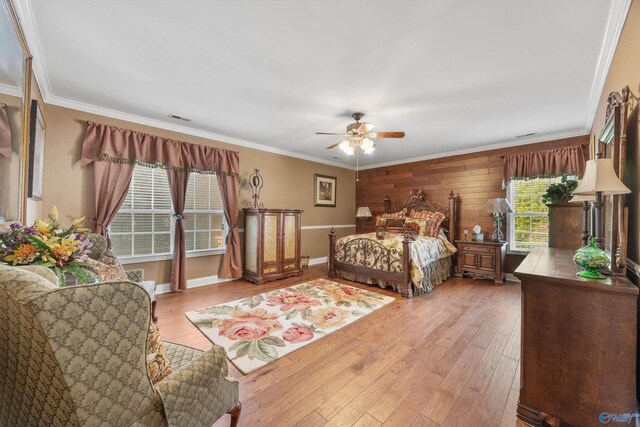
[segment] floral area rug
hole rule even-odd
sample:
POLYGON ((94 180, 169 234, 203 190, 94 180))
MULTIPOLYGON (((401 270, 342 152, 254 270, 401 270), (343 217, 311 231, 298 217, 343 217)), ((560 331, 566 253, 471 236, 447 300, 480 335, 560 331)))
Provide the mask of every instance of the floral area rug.
POLYGON ((309 282, 245 298, 204 309, 186 313, 187 318, 212 342, 225 348, 228 357, 242 373, 247 374, 274 361, 283 356, 340 329, 395 300, 393 297, 323 279, 318 279, 309 282))

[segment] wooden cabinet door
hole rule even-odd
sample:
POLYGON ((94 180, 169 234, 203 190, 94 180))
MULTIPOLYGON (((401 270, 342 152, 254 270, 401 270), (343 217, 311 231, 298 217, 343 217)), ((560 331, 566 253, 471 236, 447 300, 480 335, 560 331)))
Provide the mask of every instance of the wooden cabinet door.
POLYGON ((263 274, 268 274, 280 272, 280 263, 281 257, 279 249, 279 243, 281 231, 280 217, 279 213, 266 212, 263 217, 262 244, 262 250, 263 274))
POLYGON ((487 271, 493 273, 495 272, 495 255, 491 254, 478 254, 478 269, 480 270, 487 271))
POLYGON ((258 273, 258 263, 259 251, 258 242, 260 241, 259 236, 259 214, 245 214, 245 263, 244 270, 253 273, 258 273))
POLYGON ((297 259, 298 245, 298 215, 295 213, 284 213, 282 221, 283 224, 282 229, 283 251, 283 263, 297 259))
POLYGON ((471 252, 463 252, 461 256, 462 256, 462 268, 465 269, 477 269, 478 261, 477 262, 478 255, 477 253, 471 252))

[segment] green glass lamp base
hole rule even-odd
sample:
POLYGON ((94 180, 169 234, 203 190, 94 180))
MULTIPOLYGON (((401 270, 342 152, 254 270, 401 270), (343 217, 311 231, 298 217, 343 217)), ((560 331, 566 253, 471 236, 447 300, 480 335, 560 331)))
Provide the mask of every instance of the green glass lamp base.
POLYGON ((596 270, 590 270, 586 269, 588 270, 584 270, 577 273, 577 276, 593 279, 603 279, 607 278, 607 277, 596 270))

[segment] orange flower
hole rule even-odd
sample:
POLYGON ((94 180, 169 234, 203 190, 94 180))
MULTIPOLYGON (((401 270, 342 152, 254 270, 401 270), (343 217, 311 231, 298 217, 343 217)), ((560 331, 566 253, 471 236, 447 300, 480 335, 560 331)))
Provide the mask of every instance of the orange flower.
POLYGON ((37 254, 37 249, 34 245, 30 244, 23 244, 13 250, 11 255, 5 257, 4 260, 13 263, 13 265, 22 264, 26 263, 31 262, 33 257, 37 254))

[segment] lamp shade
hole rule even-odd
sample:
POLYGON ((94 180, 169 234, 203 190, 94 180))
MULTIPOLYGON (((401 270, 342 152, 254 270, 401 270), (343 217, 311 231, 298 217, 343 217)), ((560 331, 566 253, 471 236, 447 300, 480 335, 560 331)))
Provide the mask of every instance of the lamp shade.
POLYGON ((372 214, 369 208, 370 207, 359 207, 357 210, 356 217, 359 218, 368 218, 372 217, 372 214))
POLYGON ((585 172, 583 177, 577 188, 573 191, 572 195, 593 195, 597 192, 601 192, 605 195, 626 194, 631 192, 618 178, 615 173, 613 165, 613 160, 609 158, 601 158, 587 161, 585 172))
POLYGON ((569 201, 570 203, 574 203, 581 202, 579 203, 586 202, 592 202, 596 200, 595 195, 596 194, 591 194, 589 195, 586 194, 582 195, 574 195, 569 201))
POLYGON ((491 213, 512 213, 513 210, 508 200, 504 198, 494 198, 486 200, 488 201, 485 204, 485 211, 491 213))

